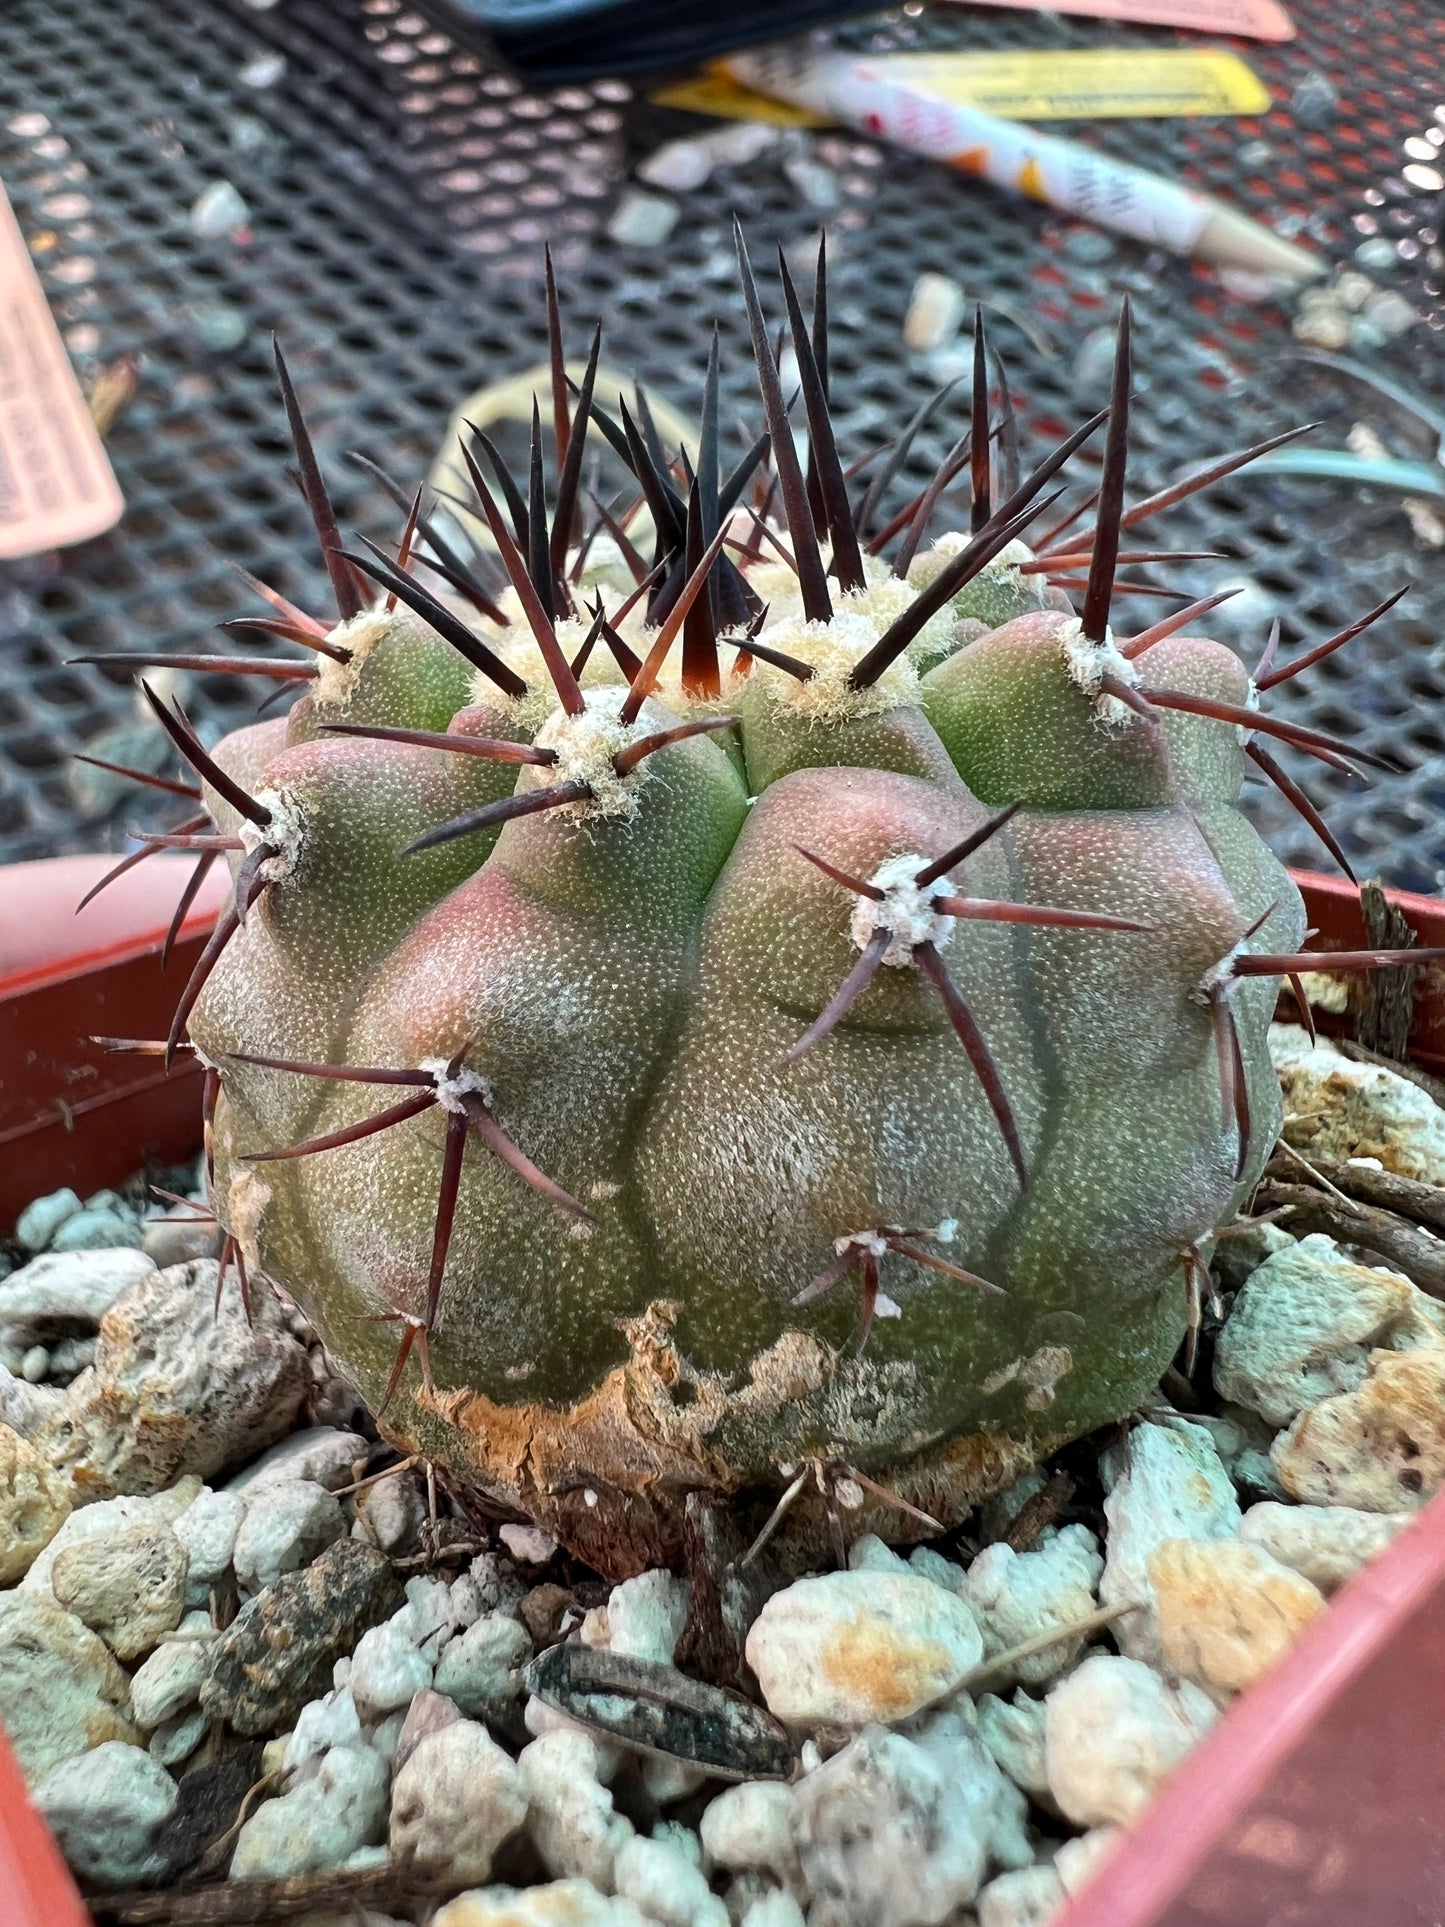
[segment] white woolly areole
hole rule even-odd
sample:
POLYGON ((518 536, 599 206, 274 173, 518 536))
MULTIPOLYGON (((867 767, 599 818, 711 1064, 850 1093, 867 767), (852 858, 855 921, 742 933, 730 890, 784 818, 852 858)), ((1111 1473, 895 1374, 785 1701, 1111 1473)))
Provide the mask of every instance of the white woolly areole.
MULTIPOLYGON (((917 598, 917 584, 896 576, 880 557, 863 556, 866 584, 861 590, 841 591, 833 581, 828 586, 834 614, 831 625, 809 624, 803 613, 798 579, 791 567, 766 559, 746 570, 749 585, 770 610, 769 622, 758 637, 762 643, 815 663, 807 645, 811 631, 833 629, 854 619, 871 627, 866 637, 862 628, 849 628, 849 642, 854 651, 848 670, 917 598)), ((947 606, 925 622, 907 650, 933 653, 952 639, 953 617, 947 606)), ((772 678, 782 678, 791 688, 783 691, 791 706, 806 713, 822 699, 825 710, 833 705, 838 691, 834 685, 825 697, 819 688, 799 697, 797 681, 774 669, 772 678)), ((844 691, 847 715, 864 715, 916 698, 916 681, 905 695, 888 702, 864 702, 873 692, 844 691)), ((875 687, 887 686, 890 670, 875 687)))
POLYGON ((885 893, 882 900, 859 896, 850 921, 850 935, 861 952, 880 930, 891 932, 893 940, 883 954, 882 963, 897 967, 911 965, 913 947, 927 940, 940 950, 951 941, 956 919, 936 912, 929 887, 920 889, 913 878, 930 860, 914 852, 888 859, 869 880, 885 893))
POLYGON ((806 683, 758 659, 753 670, 777 705, 818 724, 838 723, 884 713, 917 701, 919 685, 917 673, 905 654, 896 659, 869 688, 854 690, 847 678, 889 625, 850 605, 852 598, 840 598, 831 623, 805 621, 800 614, 769 623, 758 639, 765 645, 805 661, 815 672, 806 683))
POLYGON ((327 655, 318 655, 318 675, 313 687, 313 700, 319 707, 343 708, 348 704, 360 670, 382 636, 398 622, 398 612, 385 609, 383 597, 371 606, 333 628, 325 638, 329 643, 348 652, 348 660, 338 661, 327 655))
POLYGON ((419 1061, 418 1068, 434 1078, 437 1103, 449 1113, 465 1113, 464 1098, 469 1095, 477 1096, 490 1107, 491 1087, 480 1073, 463 1066, 454 1077, 447 1074, 450 1059, 438 1058, 426 1058, 419 1061))
POLYGON ((868 1252, 880 1258, 888 1251, 887 1238, 879 1231, 872 1229, 864 1229, 842 1235, 834 1240, 834 1252, 840 1256, 850 1249, 855 1249, 868 1252))
POLYGON ((1213 993, 1227 986, 1232 981, 1235 962, 1243 955, 1248 954, 1246 943, 1242 940, 1230 948, 1224 955, 1207 968, 1190 994, 1192 1000, 1200 1004, 1208 1003, 1213 993))
MULTIPOLYGON (((1258 711, 1260 707, 1260 692, 1253 677, 1249 677, 1244 706, 1252 711, 1258 711)), ((1237 723, 1234 727, 1237 739, 1242 747, 1248 744, 1254 732, 1251 727, 1237 723)))
POLYGON ((639 792, 652 773, 647 759, 625 777, 618 776, 612 760, 619 751, 657 730, 657 721, 644 715, 632 724, 623 724, 618 715, 628 693, 623 687, 592 691, 584 714, 574 717, 557 707, 534 737, 536 745, 554 750, 558 759, 552 766, 535 766, 535 775, 545 787, 573 781, 588 783, 593 793, 589 799, 561 807, 554 813, 580 819, 629 818, 637 813, 639 792))
POLYGON ((1093 703, 1097 721, 1109 726, 1128 725, 1136 721, 1135 712, 1119 698, 1100 693, 1100 685, 1105 674, 1110 674, 1131 687, 1136 686, 1140 677, 1134 664, 1120 652, 1107 625, 1103 641, 1095 642, 1085 637, 1080 619, 1074 618, 1065 623, 1061 632, 1061 646, 1069 676, 1093 703))
POLYGON ((256 792, 254 800, 269 812, 270 821, 263 827, 244 817, 239 823, 237 832, 248 855, 263 844, 271 847, 275 854, 263 861, 259 873, 269 882, 282 882, 293 873, 305 836, 306 820, 297 799, 289 791, 263 789, 256 792))
MULTIPOLYGON (((924 555, 916 559, 909 572, 910 580, 918 587, 926 586, 940 574, 944 565, 972 542, 974 536, 958 531, 949 531, 940 535, 924 555)), ((1021 565, 1034 559, 1034 552, 1022 541, 1015 538, 977 572, 971 581, 1017 578, 1021 565)))
MULTIPOLYGON (((471 683, 472 702, 498 710, 525 734, 533 735, 560 706, 545 658, 521 611, 515 590, 509 587, 500 598, 500 605, 516 616, 511 628, 501 628, 493 624, 479 625, 489 646, 527 683, 527 690, 521 697, 509 697, 481 671, 474 672, 471 683)), ((577 679, 584 689, 622 686, 624 679, 606 643, 598 639, 577 679)), ((559 647, 569 662, 576 657, 592 628, 592 617, 561 617, 553 624, 559 647)), ((601 589, 603 607, 611 614, 631 591, 630 580, 627 591, 601 589)), ((632 611, 619 632, 630 642, 635 625, 636 610, 632 611)))

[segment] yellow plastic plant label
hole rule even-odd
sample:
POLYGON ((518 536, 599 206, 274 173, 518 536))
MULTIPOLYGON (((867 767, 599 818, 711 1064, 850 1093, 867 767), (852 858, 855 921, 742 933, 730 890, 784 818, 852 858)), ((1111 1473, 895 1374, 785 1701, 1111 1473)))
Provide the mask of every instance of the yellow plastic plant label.
POLYGON ((1271 95, 1244 61, 1227 51, 1186 49, 999 50, 879 57, 873 64, 916 90, 1012 120, 1257 115, 1270 109, 1271 95))
MULTIPOLYGON (((1188 49, 1008 50, 879 56, 870 64, 913 89, 1013 120, 1248 115, 1264 114, 1272 104, 1269 92, 1243 60, 1227 51, 1188 49)), ((770 98, 732 79, 718 63, 704 73, 652 90, 653 103, 716 117, 815 127, 827 124, 823 116, 770 98)))

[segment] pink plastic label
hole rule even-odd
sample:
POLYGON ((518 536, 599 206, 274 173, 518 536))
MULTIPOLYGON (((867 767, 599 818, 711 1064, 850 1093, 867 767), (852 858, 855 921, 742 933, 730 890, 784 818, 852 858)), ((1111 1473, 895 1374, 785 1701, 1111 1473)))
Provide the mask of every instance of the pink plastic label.
POLYGON ((1231 35, 1264 41, 1286 41, 1295 38, 1295 29, 1282 7, 1273 0, 975 0, 979 4, 1082 15, 1102 20, 1168 26, 1206 33, 1231 35))
POLYGON ((0 559, 13 559, 84 541, 113 526, 123 512, 123 499, 82 396, 13 213, 0 188, 0 559))

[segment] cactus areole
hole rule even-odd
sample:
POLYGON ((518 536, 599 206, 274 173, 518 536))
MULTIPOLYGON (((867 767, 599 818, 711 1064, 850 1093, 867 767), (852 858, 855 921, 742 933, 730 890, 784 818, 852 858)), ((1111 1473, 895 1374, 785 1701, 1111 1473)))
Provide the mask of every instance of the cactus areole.
POLYGON ((677 1556, 690 1498, 764 1511, 788 1489, 791 1532, 820 1534, 835 1506, 895 1541, 954 1523, 1045 1452, 1135 1407, 1197 1324, 1200 1251, 1257 1180, 1282 1120, 1265 1038, 1280 982, 1309 967, 1300 895, 1237 807, 1251 761, 1330 838, 1279 745, 1354 768, 1364 753, 1269 715, 1261 694, 1286 674, 1191 632, 1216 597, 1124 634, 1110 619, 1130 581, 1127 531, 1259 450, 1131 507, 1125 498, 1130 329, 1123 314, 1111 404, 1021 480, 1008 386, 978 331, 971 427, 928 488, 888 520, 897 449, 849 474, 828 425, 826 291, 821 264, 810 326, 783 267, 800 391, 787 397, 745 250, 739 268, 767 428, 734 468, 721 457, 715 349, 694 457, 668 458, 645 405, 594 395, 598 344, 580 384, 568 382, 553 297, 555 463, 514 481, 484 435, 467 439, 475 535, 417 495, 395 553, 343 542, 284 365, 281 385, 340 617, 324 623, 275 595, 253 623, 306 653, 239 663, 303 691, 288 714, 238 730, 207 755, 177 708, 150 699, 199 779, 206 812, 151 842, 233 865, 236 896, 185 993, 169 1045, 205 1063, 211 1191, 238 1277, 261 1269, 291 1292, 396 1441, 535 1520, 613 1577, 677 1556), (629 490, 593 512, 588 441, 628 463, 629 490), (1034 526, 1073 476, 1084 510, 1041 538, 1034 526), (961 493, 967 527, 942 528, 961 493))

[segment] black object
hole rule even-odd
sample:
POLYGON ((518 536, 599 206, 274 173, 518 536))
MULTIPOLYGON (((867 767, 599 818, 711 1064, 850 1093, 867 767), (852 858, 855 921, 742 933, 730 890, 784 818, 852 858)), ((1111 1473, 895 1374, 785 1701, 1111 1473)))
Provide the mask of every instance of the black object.
POLYGON ((708 4, 693 0, 421 0, 422 10, 462 42, 483 46, 530 81, 553 84, 635 72, 654 73, 686 68, 733 49, 808 30, 877 9, 877 0, 721 0, 708 4))

